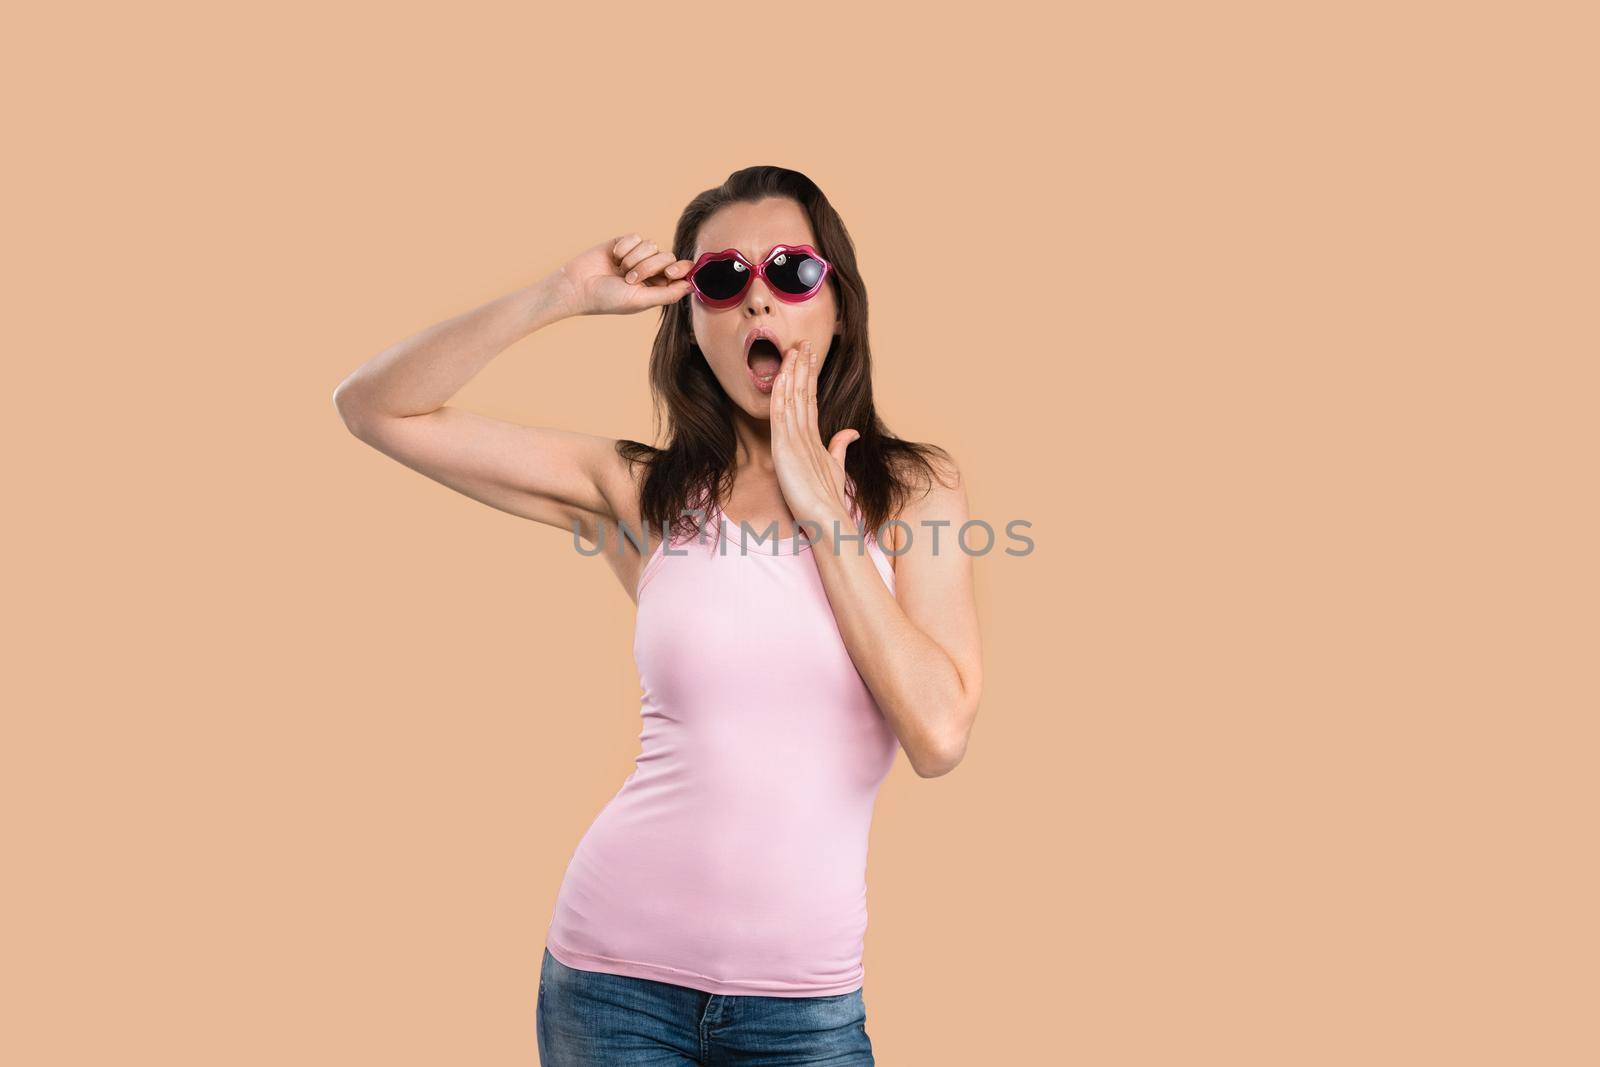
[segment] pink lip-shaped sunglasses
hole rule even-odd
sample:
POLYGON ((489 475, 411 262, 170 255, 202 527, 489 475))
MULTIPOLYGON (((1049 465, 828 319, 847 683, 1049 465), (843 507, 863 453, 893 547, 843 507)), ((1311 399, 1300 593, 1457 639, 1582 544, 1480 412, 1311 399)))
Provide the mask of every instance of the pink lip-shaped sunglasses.
POLYGON ((753 264, 736 249, 708 252, 699 257, 688 276, 696 294, 705 306, 718 309, 732 308, 742 300, 754 277, 760 276, 776 298, 787 303, 799 303, 810 299, 820 291, 832 267, 809 245, 786 246, 778 244, 761 264, 753 264))

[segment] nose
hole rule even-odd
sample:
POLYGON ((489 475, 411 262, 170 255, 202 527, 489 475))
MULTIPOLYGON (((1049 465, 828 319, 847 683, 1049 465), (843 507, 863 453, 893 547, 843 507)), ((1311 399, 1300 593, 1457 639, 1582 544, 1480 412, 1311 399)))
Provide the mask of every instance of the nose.
POLYGON ((773 313, 774 300, 763 279, 758 276, 752 278, 742 303, 743 313, 748 317, 757 317, 773 313))

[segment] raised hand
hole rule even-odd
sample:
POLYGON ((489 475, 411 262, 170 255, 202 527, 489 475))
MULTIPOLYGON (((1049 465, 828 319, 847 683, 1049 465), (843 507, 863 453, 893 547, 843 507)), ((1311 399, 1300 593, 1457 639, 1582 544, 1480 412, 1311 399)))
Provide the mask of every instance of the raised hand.
POLYGON ((634 232, 596 245, 573 258, 556 272, 554 280, 565 311, 570 315, 629 314, 671 303, 690 295, 692 289, 686 277, 693 263, 676 259, 672 251, 660 251, 655 243, 634 232))
POLYGON ((777 477, 786 502, 796 519, 818 524, 825 538, 833 536, 833 523, 838 520, 841 530, 853 530, 846 490, 845 456, 849 444, 861 437, 855 429, 841 429, 825 447, 821 440, 817 414, 817 381, 821 359, 808 339, 785 354, 771 393, 770 414, 772 450, 777 477))

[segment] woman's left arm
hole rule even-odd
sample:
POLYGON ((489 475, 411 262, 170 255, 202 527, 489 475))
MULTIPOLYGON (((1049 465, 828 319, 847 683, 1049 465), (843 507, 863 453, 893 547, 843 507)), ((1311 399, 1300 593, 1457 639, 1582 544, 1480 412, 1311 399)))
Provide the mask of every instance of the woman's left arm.
POLYGON ((795 518, 822 532, 812 552, 847 650, 915 770, 923 778, 946 774, 963 759, 981 693, 981 649, 970 556, 961 548, 956 535, 969 516, 966 492, 958 470, 941 471, 931 490, 897 517, 911 528, 908 547, 895 559, 895 592, 890 592, 860 539, 845 498, 844 450, 859 434, 843 429, 825 449, 816 426, 816 363, 808 353, 791 350, 772 392, 773 458, 782 490, 795 518))

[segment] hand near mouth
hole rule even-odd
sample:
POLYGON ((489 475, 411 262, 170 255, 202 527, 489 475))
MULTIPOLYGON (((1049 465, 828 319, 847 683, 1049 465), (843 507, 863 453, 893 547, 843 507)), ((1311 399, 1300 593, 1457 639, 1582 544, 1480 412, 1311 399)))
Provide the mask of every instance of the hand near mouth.
POLYGON ((844 466, 847 447, 861 436, 855 429, 840 430, 825 447, 821 441, 817 412, 817 384, 820 359, 809 340, 786 352, 771 394, 770 421, 774 464, 781 491, 797 522, 808 522, 821 531, 822 540, 832 538, 836 520, 841 531, 855 530, 846 492, 848 478, 844 466))

